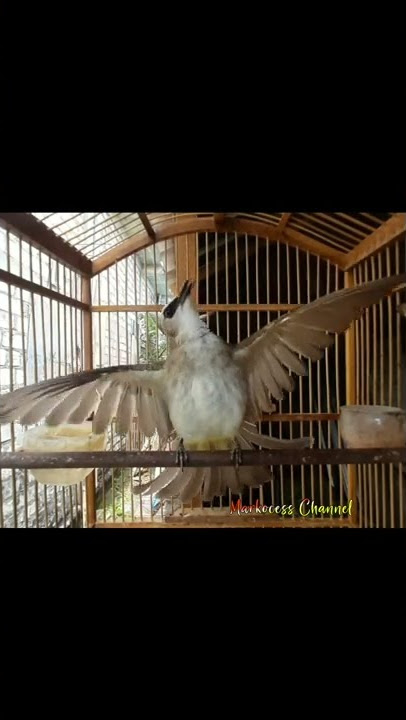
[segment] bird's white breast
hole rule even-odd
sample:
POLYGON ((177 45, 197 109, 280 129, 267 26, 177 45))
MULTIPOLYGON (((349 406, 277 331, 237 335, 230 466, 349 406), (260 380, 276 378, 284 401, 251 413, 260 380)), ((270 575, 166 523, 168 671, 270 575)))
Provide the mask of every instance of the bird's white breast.
POLYGON ((186 443, 221 438, 234 438, 244 418, 247 398, 246 382, 239 367, 235 364, 229 347, 210 332, 201 337, 190 341, 173 351, 168 360, 167 366, 168 376, 167 389, 169 413, 175 429, 186 443))

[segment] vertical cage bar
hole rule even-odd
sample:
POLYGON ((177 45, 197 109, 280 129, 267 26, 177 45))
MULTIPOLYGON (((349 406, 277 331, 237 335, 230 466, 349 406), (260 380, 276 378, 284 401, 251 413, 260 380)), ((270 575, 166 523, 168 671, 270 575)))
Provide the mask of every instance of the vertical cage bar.
MULTIPOLYGON (((371 313, 368 307, 364 314, 364 320, 366 328, 366 398, 366 404, 370 405, 370 397, 372 393, 370 392, 371 380, 371 338, 370 333, 371 313)), ((374 503, 372 477, 373 473, 373 466, 369 465, 365 466, 365 471, 367 475, 368 482, 369 504, 369 518, 370 526, 374 528, 374 503)), ((367 259, 364 263, 364 281, 368 282, 370 278, 369 275, 369 264, 367 259)))
MULTIPOLYGON (((383 303, 382 299, 379 303, 379 338, 380 342, 379 344, 380 350, 379 354, 380 366, 380 376, 381 380, 380 385, 380 404, 383 405, 384 403, 384 389, 385 385, 384 380, 384 345, 383 341, 384 333, 384 316, 383 303)), ((380 252, 378 255, 378 278, 383 278, 382 269, 382 255, 380 252)))
MULTIPOLYGON (((225 233, 225 274, 226 296, 226 302, 228 305, 230 301, 229 294, 229 264, 228 241, 228 233, 225 233)), ((226 340, 228 344, 230 341, 230 314, 227 310, 226 317, 226 340)))
MULTIPOLYGON (((300 306, 301 302, 301 290, 300 267, 300 253, 299 248, 296 248, 296 271, 297 293, 297 302, 300 306)), ((299 375, 299 411, 301 414, 304 412, 303 399, 303 377, 299 375)), ((301 465, 300 469, 301 479, 301 494, 302 498, 306 498, 305 485, 305 467, 301 465)), ((300 436, 303 437, 304 433, 303 431, 304 429, 303 421, 300 421, 300 436)), ((294 503, 294 498, 292 498, 292 503, 294 503)))
MULTIPOLYGON (((158 304, 159 296, 158 292, 157 269, 156 245, 156 243, 153 246, 154 270, 154 302, 158 304)), ((156 359, 159 360, 159 339, 158 318, 158 314, 156 311, 155 315, 156 331, 156 359)), ((161 439, 158 435, 159 447, 161 447, 161 439)), ((161 473, 163 469, 162 467, 159 467, 159 473, 161 473)), ((162 502, 161 507, 162 509, 162 502)))
MULTIPOLYGON (((388 362, 389 366, 388 383, 388 405, 393 405, 393 336, 392 313, 392 304, 395 296, 389 296, 387 299, 388 325, 388 341, 389 353, 388 362)), ((395 528, 395 499, 394 476, 394 468, 393 464, 389 464, 389 483, 390 505, 390 511, 391 527, 395 528)), ((391 256, 389 246, 386 249, 386 258, 387 276, 391 276, 391 256)))
MULTIPOLYGON (((70 318, 70 341, 71 369, 71 373, 75 373, 75 355, 74 328, 74 309, 71 305, 69 308, 70 318)), ((72 272, 70 269, 69 281, 70 279, 70 291, 71 297, 73 297, 74 289, 72 285, 72 272)))
MULTIPOLYGON (((64 375, 68 375, 68 343, 67 320, 67 308, 66 303, 63 303, 64 331, 64 375)), ((73 515, 72 489, 70 485, 68 488, 69 505, 70 521, 70 527, 72 527, 74 519, 73 515)), ((67 294, 66 279, 66 269, 64 265, 62 265, 63 279, 63 293, 66 297, 67 294)))
MULTIPOLYGON (((40 297, 40 310, 42 337, 43 365, 43 369, 44 375, 43 379, 47 380, 46 356, 47 358, 46 347, 45 327, 44 318, 44 299, 42 295, 40 297)), ((47 485, 43 485, 44 509, 46 527, 49 527, 48 502, 47 485)), ((39 279, 41 287, 43 283, 42 272, 42 268, 41 253, 39 253, 39 279)), ((57 513, 57 503, 55 500, 55 485, 53 496, 56 515, 57 513)), ((37 340, 35 336, 34 343, 37 347, 37 340)))
POLYGON ((65 488, 63 485, 60 489, 62 500, 62 511, 63 523, 63 527, 65 528, 67 527, 66 516, 66 511, 65 492, 65 488))
MULTIPOLYGON (((287 303, 290 304, 291 303, 290 260, 290 246, 286 244, 285 247, 286 252, 287 274, 287 303)), ((294 468, 291 464, 290 469, 290 485, 291 503, 295 506, 294 497, 294 468)), ((289 414, 293 414, 293 402, 292 393, 289 393, 288 397, 289 409, 289 414)), ((289 436, 291 440, 293 437, 293 425, 292 421, 289 421, 289 436)))
MULTIPOLYGON (((361 316, 357 322, 359 329, 359 354, 357 358, 357 363, 359 367, 360 377, 360 402, 365 404, 365 358, 364 325, 364 316, 361 316)), ((368 528, 368 501, 366 475, 366 469, 364 464, 359 467, 359 483, 362 488, 363 504, 362 502, 363 514, 363 526, 368 528)), ((359 285, 363 282, 362 269, 361 265, 358 265, 355 269, 355 274, 357 285, 359 285)))
MULTIPOLYGON (((376 305, 373 305, 372 310, 372 403, 377 406, 378 400, 378 334, 377 311, 376 305)), ((375 513, 375 526, 380 527, 380 505, 378 480, 379 474, 379 469, 377 465, 374 465, 373 469, 374 479, 374 491, 375 513)), ((376 281, 375 258, 371 256, 371 279, 376 281)))
MULTIPOLYGON (((32 291, 30 297, 31 322, 33 343, 34 367, 34 382, 37 383, 38 381, 37 352, 36 339, 36 326, 35 319, 34 296, 32 291)), ((35 496, 35 510, 37 527, 39 527, 38 483, 34 480, 35 496)), ((33 270, 32 251, 32 247, 30 243, 29 248, 30 267, 29 269, 30 281, 33 282, 33 270)), ((13 431, 12 438, 14 435, 14 429, 13 431)), ((29 344, 29 337, 28 342, 29 344)))
MULTIPOLYGON (((340 387, 340 374, 339 370, 340 366, 340 359, 339 350, 341 341, 336 337, 335 348, 335 388, 336 412, 340 413, 341 396, 340 387)), ((342 507, 344 505, 343 476, 343 465, 338 466, 339 486, 339 503, 342 507)), ((339 269, 337 265, 335 268, 335 289, 336 291, 340 288, 339 275, 339 269)), ((338 447, 341 448, 342 444, 339 423, 337 423, 337 429, 338 447)), ((340 520, 343 521, 343 516, 340 516, 340 520)))
MULTIPOLYGON (((270 246, 269 238, 266 238, 266 292, 266 302, 269 306, 270 302, 270 261, 269 244, 270 246)), ((272 471, 271 482, 271 492, 272 504, 275 505, 275 498, 274 475, 272 471)), ((271 422, 268 422, 268 434, 271 435, 272 433, 272 426, 271 422)), ((270 313, 268 309, 266 314, 267 320, 267 325, 270 321, 270 313)), ((263 505, 263 488, 261 485, 261 494, 260 501, 263 505)), ((281 427, 280 423, 278 427, 281 427)))
POLYGON ((78 315, 79 309, 74 307, 74 330, 73 328, 74 336, 74 371, 77 372, 79 371, 79 359, 78 344, 77 340, 78 336, 78 315))
MULTIPOLYGON (((377 405, 377 388, 378 384, 377 379, 378 378, 377 371, 378 360, 377 343, 378 338, 377 331, 377 307, 374 303, 372 310, 373 323, 372 326, 373 348, 373 360, 372 381, 373 385, 372 394, 372 400, 373 404, 377 405)), ((375 260, 374 256, 371 259, 371 277, 372 281, 376 279, 375 260)))
MULTIPOLYGON (((101 314, 99 311, 98 316, 99 342, 99 367, 103 367, 102 354, 102 350, 104 338, 102 336, 101 314)), ((97 284, 98 302, 101 306, 101 278, 99 273, 97 279, 97 284)), ((83 289, 82 292, 83 295, 83 289)))
MULTIPOLYGON (((326 383, 326 393, 327 397, 326 406, 327 412, 331 414, 330 373, 329 369, 330 353, 330 348, 325 348, 325 361, 326 383)), ((333 502, 332 491, 332 468, 330 464, 326 466, 329 494, 329 503, 331 506, 333 502)), ((326 266, 326 272, 327 276, 326 283, 326 294, 330 294, 330 261, 327 261, 326 266)), ((327 447, 331 449, 331 421, 327 421, 327 447)), ((335 338, 335 342, 337 342, 337 338, 335 338)))
MULTIPOLYGON (((260 302, 260 296, 259 289, 260 285, 259 276, 259 240, 258 236, 255 236, 255 276, 256 298, 256 303, 259 304, 260 302)), ((256 330, 260 330, 260 313, 258 310, 257 315, 257 325, 256 330)))
MULTIPOLYGON (((83 363, 84 365, 84 370, 89 370, 93 369, 93 351, 92 328, 92 315, 91 310, 82 312, 83 343, 84 357, 83 363)), ((96 500, 95 471, 92 471, 86 478, 86 515, 87 527, 92 528, 96 522, 96 500)), ((81 293, 84 303, 91 305, 91 281, 90 277, 82 276, 81 287, 81 293)))
MULTIPOLYGON (((110 312, 108 312, 107 323, 108 330, 107 332, 108 342, 107 340, 108 358, 108 363, 110 367, 111 365, 111 323, 110 312)), ((109 305, 111 304, 110 289, 110 270, 111 270, 110 266, 107 270, 107 304, 109 305)))
MULTIPOLYGON (((209 302, 209 257, 208 238, 208 234, 206 231, 205 236, 205 258, 206 280, 206 304, 210 303, 209 302)), ((209 318, 208 320, 208 326, 209 324, 209 318)))
MULTIPOLYGON (((392 308, 393 296, 389 295, 386 301, 387 303, 388 333, 388 405, 393 405, 393 338, 392 315, 392 308)), ((391 276, 391 260, 389 248, 386 248, 386 254, 387 276, 391 276)))
MULTIPOLYGON (((238 239, 238 235, 235 231, 234 235, 235 245, 235 257, 236 279, 236 303, 239 304, 240 302, 240 296, 239 273, 239 256, 238 239)), ((237 342, 238 344, 241 340, 240 315, 240 311, 237 311, 237 342)))
MULTIPOLYGON (((385 365, 384 358, 385 351, 384 336, 384 307, 382 299, 379 303, 379 331, 378 335, 379 339, 378 345, 379 349, 380 381, 380 403, 382 406, 385 402, 385 380, 384 369, 385 365)), ((380 465, 381 485, 382 509, 382 526, 386 528, 387 517, 386 504, 386 469, 384 464, 380 465)), ((378 278, 383 278, 382 252, 377 255, 378 265, 378 278)))
MULTIPOLYGON (((215 279, 215 303, 217 304, 219 303, 218 284, 219 286, 218 267, 218 234, 219 233, 215 232, 215 271, 214 275, 215 279)), ((216 311, 216 334, 218 335, 220 334, 219 319, 219 313, 220 312, 216 311)))
MULTIPOLYGON (((401 349, 401 320, 400 313, 396 311, 396 386, 397 390, 396 397, 396 404, 398 407, 402 407, 402 372, 401 349)), ((395 274, 399 274, 401 272, 400 265, 400 246, 399 242, 396 242, 395 247, 395 274)))
MULTIPOLYGON (((49 301, 49 318, 50 340, 50 376, 52 380, 54 376, 54 334, 53 311, 53 302, 51 298, 49 301)), ((55 516, 55 522, 57 527, 59 527, 58 506, 58 493, 57 488, 58 487, 54 486, 54 494, 55 516)), ((50 288, 52 286, 51 265, 51 260, 48 256, 48 264, 49 284, 50 288)), ((47 364, 47 359, 45 359, 45 367, 47 364)))
MULTIPOLYGON (((321 393, 321 371, 320 360, 317 360, 317 412, 322 412, 321 393)), ((319 298, 320 296, 320 279, 321 267, 320 256, 317 256, 317 271, 316 275, 317 279, 316 286, 316 297, 319 298)), ((320 464, 318 471, 319 477, 319 486, 320 504, 323 505, 324 504, 323 495, 323 468, 320 464)), ((319 447, 321 446, 322 430, 322 425, 321 421, 318 421, 318 427, 319 447)))
MULTIPOLYGON (((281 285, 280 281, 281 277, 281 258, 280 243, 278 239, 277 244, 277 304, 281 304, 281 285)), ((284 466, 280 465, 279 468, 280 487, 281 499, 281 504, 284 504, 284 466)), ((282 439, 283 437, 283 425, 281 421, 279 424, 279 434, 282 439)), ((283 412, 282 411, 282 403, 283 402, 279 401, 278 406, 279 413, 283 412)), ((277 315, 278 319, 280 317, 281 313, 278 309, 277 315)))
MULTIPOLYGON (((357 403, 356 393, 357 377, 356 368, 359 357, 356 352, 355 335, 355 329, 356 325, 353 321, 345 335, 346 380, 346 405, 353 405, 357 403)), ((357 467, 354 465, 347 465, 348 487, 348 498, 353 501, 353 512, 351 517, 353 525, 357 525, 358 521, 357 494, 357 467)), ((345 272, 344 279, 345 288, 351 288, 355 286, 355 274, 354 270, 349 270, 345 272)))
MULTIPOLYGON (((366 308, 363 314, 364 321, 365 325, 365 338, 366 352, 365 363, 366 367, 365 398, 365 402, 368 406, 370 403, 370 387, 371 369, 370 364, 371 356, 370 349, 371 351, 370 330, 370 312, 369 308, 366 308)), ((365 283, 369 281, 368 262, 366 260, 363 265, 364 269, 364 281, 365 283)))
MULTIPOLYGON (((309 398, 309 413, 313 413, 313 363, 308 359, 308 372, 309 382, 308 386, 309 398)), ((307 284, 307 303, 311 302, 310 280, 311 276, 310 267, 310 254, 307 250, 306 255, 307 284)), ((315 485, 314 468, 313 464, 310 468, 311 497, 315 499, 315 485)), ((314 432, 313 421, 310 421, 309 433, 312 438, 314 432)))
MULTIPOLYGON (((27 362, 25 340, 24 311, 23 292, 21 287, 19 292, 20 298, 20 314, 22 347, 23 369, 23 385, 27 386, 27 362)), ((25 527, 29 527, 28 508, 28 471, 24 469, 24 517, 25 527)), ((20 276, 23 277, 22 246, 22 239, 20 235, 19 242, 19 258, 20 276)), ((46 354, 45 356, 45 363, 46 361, 46 354)), ((1 504, 1 497, 0 499, 0 506, 1 504)))
MULTIPOLYGON (((7 287, 8 293, 8 313, 9 357, 9 388, 12 392, 14 388, 13 368, 14 370, 13 345, 13 331, 12 308, 11 286, 9 283, 7 287)), ((17 494, 16 479, 16 472, 13 468, 11 472, 12 480, 13 517, 14 528, 18 528, 17 494)), ((10 235, 8 229, 6 231, 7 255, 7 271, 10 272, 10 235)), ((10 431, 11 449, 13 453, 15 449, 15 431, 14 422, 10 422, 10 431)))
MULTIPOLYGON (((246 303, 249 304, 250 302, 250 290, 249 267, 249 261, 248 240, 248 236, 249 235, 245 234, 245 265, 246 287, 246 303)), ((249 337, 251 333, 250 326, 250 313, 248 310, 246 314, 247 318, 247 337, 249 337)))
MULTIPOLYGON (((402 357, 401 334, 401 320, 400 313, 396 312, 396 372, 397 398, 396 402, 398 407, 404 407, 404 403, 406 402, 406 398, 403 398, 402 389, 402 357)), ((404 508, 403 485, 403 465, 399 463, 398 468, 399 500, 399 527, 404 528, 404 508)), ((395 271, 397 275, 401 272, 400 263, 400 244, 397 240, 395 247, 395 271)), ((406 239, 405 241, 405 265, 406 263, 406 239)), ((404 332, 405 338, 406 336, 406 332, 404 332)))
MULTIPOLYGON (((61 376, 62 372, 61 371, 61 361, 62 363, 61 356, 62 358, 61 351, 61 342, 60 319, 60 303, 56 301, 57 324, 58 346, 58 376, 61 376)), ((56 263, 57 279, 57 286, 59 292, 59 263, 56 263)))
MULTIPOLYGON (((129 313, 126 313, 125 316, 126 338, 126 364, 130 364, 129 341, 129 313)), ((128 257, 125 260, 125 275, 124 298, 124 302, 126 305, 129 304, 128 293, 128 257)))
MULTIPOLYGON (((120 365, 120 325, 119 310, 116 313, 116 325, 117 331, 116 329, 117 337, 117 365, 120 365)), ((116 298, 116 305, 119 306, 119 281, 118 266, 118 262, 115 264, 115 268, 116 298)))
MULTIPOLYGON (((259 241, 258 236, 255 236, 255 292, 256 302, 258 305, 260 301, 259 284, 259 241)), ((256 326, 256 330, 259 330, 260 326, 260 313, 258 310, 257 315, 256 326)), ((263 504, 263 488, 262 483, 259 488, 260 498, 261 504, 263 504)), ((252 497, 252 489, 250 486, 250 494, 249 501, 251 506, 253 504, 252 497)))
MULTIPOLYGON (((361 403, 364 404, 366 403, 365 370, 366 354, 365 337, 365 314, 363 314, 360 319, 360 342, 361 364, 361 403)), ((363 274, 361 265, 358 268, 358 284, 362 284, 364 281, 363 274)))

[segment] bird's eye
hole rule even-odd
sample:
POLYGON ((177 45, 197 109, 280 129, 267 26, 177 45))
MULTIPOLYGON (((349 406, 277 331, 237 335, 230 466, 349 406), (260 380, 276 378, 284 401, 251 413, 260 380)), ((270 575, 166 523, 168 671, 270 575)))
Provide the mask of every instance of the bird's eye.
POLYGON ((177 298, 171 302, 163 312, 164 317, 168 319, 168 318, 172 318, 176 311, 176 309, 178 304, 178 300, 177 298))

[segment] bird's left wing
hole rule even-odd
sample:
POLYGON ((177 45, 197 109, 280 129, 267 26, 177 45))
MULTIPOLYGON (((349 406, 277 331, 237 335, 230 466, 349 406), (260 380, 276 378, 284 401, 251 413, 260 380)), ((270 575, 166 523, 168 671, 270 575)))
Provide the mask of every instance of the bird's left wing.
POLYGON ((82 423, 93 413, 93 432, 100 433, 104 431, 115 416, 116 418, 116 430, 121 433, 128 432, 131 428, 133 417, 137 415, 140 429, 145 435, 150 436, 157 430, 161 438, 167 437, 172 429, 167 407, 165 391, 165 371, 160 363, 156 365, 142 364, 110 367, 80 372, 30 385, 0 396, 0 424, 17 420, 24 425, 34 424, 45 418, 48 425, 59 425, 63 423, 82 423))
POLYGON ((284 391, 293 391, 294 381, 288 370, 298 375, 306 375, 306 368, 300 356, 308 357, 313 361, 318 360, 322 357, 324 349, 334 342, 334 334, 344 332, 353 320, 359 317, 362 310, 378 302, 391 292, 406 286, 406 274, 375 280, 356 287, 336 291, 274 321, 234 347, 234 357, 244 369, 248 381, 249 391, 247 418, 258 419, 262 412, 271 410, 270 395, 277 400, 282 400, 284 391))

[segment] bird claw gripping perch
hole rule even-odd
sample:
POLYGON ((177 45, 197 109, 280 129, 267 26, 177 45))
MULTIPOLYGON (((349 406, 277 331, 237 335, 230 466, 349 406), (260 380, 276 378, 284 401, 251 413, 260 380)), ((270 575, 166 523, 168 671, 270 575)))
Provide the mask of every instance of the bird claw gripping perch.
POLYGON ((242 465, 242 457, 241 448, 238 442, 234 440, 234 446, 231 452, 231 460, 234 462, 236 470, 238 470, 239 466, 242 465))
POLYGON ((184 470, 184 465, 187 461, 188 460, 188 456, 184 446, 183 440, 181 437, 176 454, 176 461, 179 466, 180 466, 182 473, 184 470))

